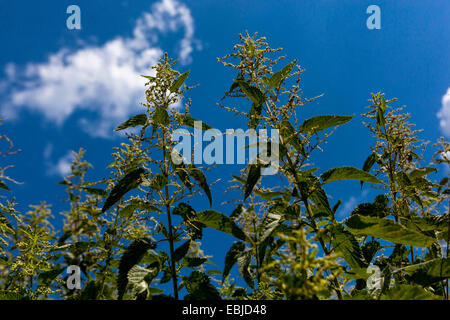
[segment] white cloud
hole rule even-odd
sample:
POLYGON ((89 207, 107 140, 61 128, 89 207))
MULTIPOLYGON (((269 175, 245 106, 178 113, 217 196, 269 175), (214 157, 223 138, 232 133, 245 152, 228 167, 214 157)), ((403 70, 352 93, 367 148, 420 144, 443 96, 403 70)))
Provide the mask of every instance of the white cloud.
POLYGON ((440 110, 437 115, 437 116, 440 120, 439 124, 440 124, 441 131, 448 137, 450 137, 450 88, 448 88, 447 92, 442 98, 442 106, 440 110))
POLYGON ((50 175, 55 175, 66 176, 71 173, 71 163, 74 159, 73 151, 69 151, 55 163, 51 163, 48 159, 46 163, 47 167, 47 174, 50 175))
POLYGON ((92 135, 106 137, 111 135, 111 129, 139 109, 139 102, 144 101, 144 80, 139 74, 151 74, 150 69, 152 65, 156 64, 163 51, 158 47, 158 36, 183 29, 185 33, 179 43, 178 53, 181 63, 189 63, 195 42, 193 19, 188 8, 176 0, 162 0, 153 5, 150 12, 143 13, 136 22, 132 37, 117 37, 99 46, 84 46, 72 52, 64 48, 49 55, 48 61, 41 63, 28 63, 20 73, 20 68, 12 63, 5 66, 5 80, 0 83, 0 88, 8 94, 1 110, 2 117, 14 118, 23 107, 42 114, 48 120, 60 125, 77 110, 86 110, 98 116, 93 120, 80 119, 80 125, 92 135))

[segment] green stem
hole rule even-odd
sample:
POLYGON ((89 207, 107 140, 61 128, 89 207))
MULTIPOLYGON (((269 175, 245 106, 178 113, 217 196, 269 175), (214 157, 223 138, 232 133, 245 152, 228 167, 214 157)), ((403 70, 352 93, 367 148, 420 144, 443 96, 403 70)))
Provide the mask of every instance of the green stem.
MULTIPOLYGON (((170 198, 168 184, 166 184, 165 189, 165 202, 166 212, 168 220, 169 237, 170 257, 170 265, 171 269, 173 286, 175 300, 179 300, 178 293, 177 278, 176 271, 176 267, 174 259, 174 244, 173 229, 171 217, 169 198, 170 198)), ((166 155, 166 140, 165 129, 162 127, 163 135, 162 139, 163 143, 163 158, 164 170, 163 174, 167 180, 169 175, 168 170, 166 155)))

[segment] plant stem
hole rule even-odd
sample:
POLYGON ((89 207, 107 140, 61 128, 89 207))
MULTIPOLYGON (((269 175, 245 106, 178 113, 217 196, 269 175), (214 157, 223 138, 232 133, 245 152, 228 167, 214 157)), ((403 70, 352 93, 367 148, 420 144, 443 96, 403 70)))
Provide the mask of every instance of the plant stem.
MULTIPOLYGON (((169 237, 170 257, 170 265, 172 274, 172 278, 174 294, 175 299, 177 300, 179 299, 178 294, 177 277, 176 272, 176 268, 174 258, 174 246, 173 229, 170 210, 169 196, 169 192, 168 183, 165 186, 165 200, 166 212, 168 220, 169 237)), ((164 177, 168 179, 169 174, 168 173, 168 169, 166 155, 166 137, 165 130, 166 129, 162 128, 163 134, 162 140, 163 144, 163 157, 164 171, 163 173, 164 177)))

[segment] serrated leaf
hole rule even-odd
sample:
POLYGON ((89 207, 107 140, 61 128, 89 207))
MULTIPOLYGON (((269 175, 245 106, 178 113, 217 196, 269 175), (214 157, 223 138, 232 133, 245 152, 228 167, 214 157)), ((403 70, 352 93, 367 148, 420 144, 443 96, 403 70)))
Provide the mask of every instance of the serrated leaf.
MULTIPOLYGON (((192 128, 196 127, 195 126, 195 122, 200 120, 197 120, 189 116, 185 115, 181 115, 180 117, 180 121, 182 125, 192 128)), ((201 129, 205 131, 213 128, 211 128, 211 127, 202 121, 201 120, 202 127, 201 129)))
POLYGON ((183 265, 188 266, 186 267, 194 268, 199 266, 208 261, 208 259, 207 258, 195 257, 185 257, 183 261, 183 265))
POLYGON ((396 223, 390 219, 366 216, 363 216, 355 214, 350 217, 346 222, 348 228, 355 236, 371 236, 395 243, 420 247, 430 247, 435 241, 435 239, 415 230, 408 228, 396 223))
POLYGON ((422 177, 434 172, 437 173, 437 169, 432 167, 426 167, 424 168, 415 169, 410 173, 408 175, 409 179, 412 180, 422 177))
POLYGON ((174 82, 169 89, 171 93, 177 92, 183 83, 184 83, 188 76, 190 72, 191 71, 187 71, 187 72, 180 75, 174 82))
POLYGON ((259 164, 253 164, 249 166, 249 170, 246 181, 245 180, 244 191, 244 199, 248 198, 252 192, 255 186, 259 180, 261 176, 261 165, 259 164))
POLYGON ((120 211, 120 215, 125 218, 129 218, 137 209, 143 210, 146 212, 154 212, 161 213, 163 212, 160 208, 156 207, 149 202, 145 200, 141 199, 133 199, 129 201, 129 203, 120 211))
POLYGON ((343 180, 358 180, 371 183, 378 184, 383 184, 383 182, 374 176, 369 173, 353 167, 344 167, 334 168, 327 171, 320 176, 324 184, 326 183, 343 180))
POLYGON ((394 273, 401 271, 410 275, 410 279, 415 283, 424 286, 429 286, 433 284, 450 278, 450 258, 438 258, 434 259, 402 268, 395 270, 394 273))
POLYGON ((38 284, 41 286, 49 286, 53 280, 62 273, 65 269, 66 268, 58 268, 40 273, 37 279, 38 284))
POLYGON ((167 111, 164 107, 157 105, 152 115, 152 119, 153 123, 154 126, 158 126, 162 128, 168 125, 170 121, 169 115, 167 111))
POLYGON ((251 261, 252 256, 250 251, 246 251, 248 252, 243 253, 237 260, 239 272, 249 286, 250 288, 254 289, 254 283, 249 270, 249 266, 251 261))
POLYGON ((150 187, 153 189, 158 191, 159 190, 163 189, 168 183, 168 178, 161 174, 156 174, 150 183, 150 187))
POLYGON ((240 242, 235 242, 228 251, 225 257, 225 261, 223 275, 222 281, 228 276, 232 268, 236 263, 238 258, 245 249, 245 245, 244 243, 239 241, 240 242))
POLYGON ((332 243, 333 247, 336 252, 341 252, 345 261, 354 269, 363 268, 367 266, 366 262, 364 260, 361 249, 358 242, 352 234, 344 229, 341 224, 333 228, 331 232, 332 236, 332 243))
POLYGON ((118 299, 121 300, 125 292, 128 281, 128 273, 132 267, 139 263, 142 258, 149 249, 154 249, 156 246, 150 239, 146 238, 141 238, 133 241, 123 254, 120 260, 119 267, 119 273, 117 279, 118 299))
POLYGON ((0 300, 29 300, 29 298, 20 294, 14 292, 2 290, 0 290, 0 300))
POLYGON ((244 206, 241 204, 239 204, 233 211, 230 216, 230 218, 238 217, 244 210, 244 206))
POLYGON ((376 111, 377 113, 376 126, 379 131, 380 127, 384 127, 385 125, 385 119, 384 115, 386 110, 386 105, 384 97, 383 96, 381 104, 377 107, 376 111))
POLYGON ((260 236, 258 240, 260 244, 261 243, 264 242, 267 238, 271 236, 274 230, 281 224, 282 220, 282 216, 281 214, 273 213, 268 213, 264 218, 259 227, 259 232, 260 236))
POLYGON ((135 127, 139 125, 145 125, 147 121, 147 115, 145 114, 139 114, 132 117, 115 128, 114 131, 118 131, 126 129, 130 127, 135 127))
POLYGON ((145 170, 141 168, 137 168, 128 173, 123 177, 119 181, 116 186, 112 189, 107 199, 106 200, 102 209, 102 213, 106 211, 114 205, 118 201, 128 192, 132 190, 138 186, 141 180, 141 175, 145 174, 145 170))
POLYGON ((336 126, 342 125, 350 121, 354 116, 348 116, 326 115, 316 116, 306 120, 304 122, 300 127, 300 132, 312 134, 326 129, 331 127, 336 126))
MULTIPOLYGON (((363 165, 363 166, 362 170, 366 172, 370 172, 371 168, 372 168, 376 161, 376 155, 372 153, 372 154, 368 156, 363 165)), ((361 190, 365 181, 362 181, 360 182, 361 186, 361 190)))
POLYGON ((205 176, 201 170, 197 168, 194 164, 190 164, 188 167, 189 176, 196 180, 199 185, 202 189, 208 198, 211 207, 212 205, 212 198, 210 189, 205 176))
POLYGON ((328 217, 332 217, 333 213, 333 212, 330 206, 328 198, 325 191, 320 186, 316 186, 316 190, 313 191, 309 197, 311 201, 315 204, 315 210, 321 213, 323 217, 324 216, 328 217))
POLYGON ((285 120, 281 122, 280 129, 280 133, 284 140, 286 142, 293 146, 295 150, 305 157, 307 156, 304 149, 299 137, 297 136, 294 128, 290 122, 286 120, 285 120))
POLYGON ((294 66, 297 61, 295 60, 294 60, 283 68, 283 69, 273 74, 270 79, 267 80, 267 84, 272 87, 275 88, 279 88, 280 85, 282 81, 286 79, 286 78, 292 70, 294 66))
POLYGON ((253 103, 249 114, 250 118, 248 126, 249 128, 254 129, 258 126, 260 120, 260 116, 262 111, 262 105, 258 105, 254 103, 253 103))
POLYGON ((190 244, 191 240, 188 240, 184 243, 174 251, 173 261, 177 262, 183 258, 188 252, 190 247, 190 244))
POLYGON ((420 286, 416 285, 412 285, 402 284, 390 289, 384 294, 379 298, 382 300, 437 300, 442 298, 435 295, 430 292, 426 291, 420 286))
POLYGON ((265 102, 265 97, 261 91, 256 87, 248 84, 248 83, 243 80, 236 80, 237 84, 241 89, 242 91, 255 105, 260 106, 265 102))
POLYGON ((137 289, 138 293, 140 293, 146 290, 153 279, 154 278, 155 278, 159 271, 157 268, 153 268, 149 269, 141 267, 142 266, 134 265, 130 270, 127 275, 128 281, 131 284, 137 289))
POLYGON ((183 277, 183 282, 189 294, 185 296, 185 300, 221 300, 220 295, 216 288, 212 285, 209 276, 204 273, 198 271, 194 271, 187 277, 183 277))
POLYGON ((208 227, 224 232, 244 241, 246 240, 246 236, 244 232, 227 216, 219 212, 212 210, 208 210, 197 213, 197 217, 199 221, 208 227))

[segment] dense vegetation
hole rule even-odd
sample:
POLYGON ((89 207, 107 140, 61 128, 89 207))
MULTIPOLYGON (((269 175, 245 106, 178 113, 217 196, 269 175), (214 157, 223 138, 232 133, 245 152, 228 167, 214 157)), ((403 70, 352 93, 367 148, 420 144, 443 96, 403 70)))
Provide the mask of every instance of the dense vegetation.
MULTIPOLYGON (((342 115, 321 115, 302 121, 301 110, 313 100, 302 98, 301 85, 302 70, 295 62, 282 63, 281 49, 270 49, 265 39, 245 34, 231 54, 217 60, 235 71, 236 77, 220 102, 218 112, 230 112, 248 118, 248 128, 279 129, 278 184, 260 173, 268 166, 262 157, 234 175, 232 189, 241 191, 242 196, 235 200, 235 210, 229 215, 213 210, 198 211, 190 205, 192 198, 203 197, 211 206, 216 200, 208 182, 207 170, 214 168, 174 162, 172 134, 176 129, 193 127, 194 120, 190 115, 191 100, 185 97, 192 87, 187 86, 188 73, 182 74, 174 69, 175 62, 165 55, 155 67, 155 76, 147 76, 146 102, 142 103, 143 112, 120 124, 115 130, 126 132, 126 141, 114 149, 107 179, 87 182, 86 174, 92 167, 83 157, 85 150, 75 153, 71 174, 59 182, 67 191, 67 203, 63 229, 55 231, 50 222, 52 215, 49 204, 31 205, 28 213, 17 212, 13 193, 15 181, 6 174, 6 167, 0 169, 0 188, 5 189, 0 206, 0 299, 282 299, 449 299, 450 264, 448 256, 449 230, 447 165, 450 145, 441 138, 434 146, 435 154, 429 165, 423 158, 427 144, 419 140, 412 124, 408 123, 409 115, 382 94, 372 94, 367 112, 363 114, 368 132, 377 139, 361 169, 347 167, 319 170, 311 165, 311 154, 324 148, 324 144, 338 127, 350 121, 353 117, 342 115), (341 201, 332 205, 323 185, 341 180, 358 180, 363 188, 375 187, 379 194, 372 202, 358 205, 344 222, 334 219, 341 201), (201 242, 205 228, 212 228, 229 234, 236 239, 227 253, 212 253, 224 261, 224 271, 212 270, 209 259, 202 251, 201 242), (69 265, 79 266, 82 272, 80 289, 67 287, 69 265), (235 264, 239 272, 238 280, 231 277, 235 264), (186 103, 183 108, 171 108, 182 102, 186 103)), ((7 156, 15 152, 11 141, 3 135, 10 147, 1 154, 7 156)), ((203 123, 203 131, 211 128, 203 123)))

